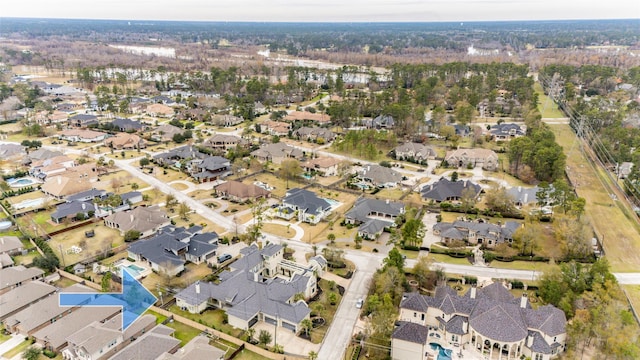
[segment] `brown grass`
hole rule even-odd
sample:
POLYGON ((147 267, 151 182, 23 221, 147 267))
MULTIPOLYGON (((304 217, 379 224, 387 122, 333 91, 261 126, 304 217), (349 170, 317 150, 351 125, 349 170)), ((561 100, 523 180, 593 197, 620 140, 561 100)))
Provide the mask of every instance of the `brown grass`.
POLYGON ((567 172, 579 196, 586 199, 585 214, 594 228, 598 237, 604 242, 604 248, 612 270, 616 272, 632 272, 640 270, 640 239, 640 226, 638 226, 637 218, 625 202, 620 200, 616 201, 612 200, 610 194, 616 193, 619 199, 623 196, 616 191, 602 169, 598 167, 594 167, 584 154, 580 151, 579 144, 575 142, 576 137, 568 125, 549 125, 556 135, 556 141, 564 148, 567 155, 567 172))
POLYGON ((109 250, 124 243, 123 238, 117 230, 109 228, 99 223, 86 226, 63 233, 52 238, 49 242, 51 247, 59 258, 64 260, 64 265, 66 266, 74 264, 109 250), (71 254, 66 251, 74 245, 82 247, 82 252, 78 254, 71 254), (91 238, 85 238, 85 232, 89 230, 95 230, 95 237, 91 238), (62 248, 62 254, 60 251, 62 248))
POLYGON ((296 234, 295 230, 291 229, 287 230, 287 227, 283 225, 279 224, 266 223, 268 224, 264 224, 262 230, 267 233, 271 234, 285 238, 292 238, 296 234))

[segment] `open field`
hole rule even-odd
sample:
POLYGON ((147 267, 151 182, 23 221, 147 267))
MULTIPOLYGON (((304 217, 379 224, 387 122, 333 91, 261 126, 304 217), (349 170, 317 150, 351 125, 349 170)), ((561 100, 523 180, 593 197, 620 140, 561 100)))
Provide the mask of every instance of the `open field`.
POLYGON ((187 221, 179 218, 179 216, 172 218, 175 222, 176 226, 188 227, 192 222, 193 224, 203 226, 203 231, 207 232, 214 231, 219 234, 225 231, 224 228, 208 219, 205 218, 198 214, 194 213, 189 213, 187 221))
POLYGON ((96 255, 107 252, 113 248, 121 245, 125 242, 118 230, 112 229, 105 226, 100 223, 95 223, 75 229, 53 237, 49 242, 52 249, 61 260, 64 266, 72 265, 96 255), (67 251, 74 245, 79 247, 83 250, 76 255, 67 251), (95 230, 95 236, 87 239, 84 232, 89 230, 95 230))
POLYGON ((178 171, 170 169, 164 169, 160 167, 155 166, 152 176, 166 183, 177 180, 183 180, 188 179, 188 175, 182 173, 178 171))
MULTIPOLYGON (((247 184, 251 184, 255 181, 260 181, 274 187, 274 190, 272 190, 272 194, 278 197, 284 197, 287 190, 287 181, 284 179, 276 176, 269 173, 262 173, 255 176, 252 176, 243 180, 242 182, 247 184)), ((304 186, 305 184, 294 179, 290 179, 288 182, 288 188, 290 189, 304 186)))
POLYGON ((180 183, 174 183, 169 185, 176 190, 181 191, 188 189, 188 186, 186 184, 180 183))
POLYGON ((611 194, 616 192, 603 170, 598 167, 593 166, 580 150, 578 142, 574 144, 576 137, 568 125, 549 125, 556 135, 556 141, 564 148, 567 155, 567 172, 579 196, 586 199, 585 213, 595 230, 597 235, 603 243, 606 256, 613 272, 627 272, 640 271, 640 246, 640 229, 638 225, 637 218, 625 202, 612 199, 611 194))
POLYGON ((534 89, 538 96, 538 108, 543 118, 562 118, 566 116, 558 109, 557 104, 545 94, 539 82, 534 83, 534 89))
POLYGON ((434 262, 439 262, 451 264, 462 265, 471 265, 469 261, 465 258, 456 258, 449 256, 445 254, 439 254, 429 253, 428 257, 432 259, 433 259, 434 262))
POLYGON ((65 224, 58 224, 54 223, 50 220, 50 216, 52 211, 38 211, 40 212, 26 214, 16 219, 16 221, 25 232, 32 233, 29 235, 42 235, 42 232, 50 233, 57 230, 64 228, 65 224), (39 228, 34 229, 34 224, 39 228))

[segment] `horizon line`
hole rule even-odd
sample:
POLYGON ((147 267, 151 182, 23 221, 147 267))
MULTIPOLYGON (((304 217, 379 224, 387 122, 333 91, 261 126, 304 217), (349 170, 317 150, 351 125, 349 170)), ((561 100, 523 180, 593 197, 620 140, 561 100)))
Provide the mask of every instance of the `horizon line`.
POLYGON ((83 21, 119 21, 156 22, 182 22, 205 23, 244 23, 267 24, 295 24, 299 23, 314 24, 418 24, 441 23, 479 23, 502 22, 555 22, 578 21, 626 21, 635 20, 640 21, 640 18, 586 18, 542 19, 512 19, 506 20, 502 19, 484 20, 427 20, 423 21, 417 20, 380 20, 366 21, 362 20, 344 21, 307 21, 303 20, 291 21, 251 20, 204 20, 182 19, 143 19, 111 18, 84 18, 80 17, 76 18, 54 17, 29 17, 7 16, 0 16, 0 19, 27 20, 60 20, 83 21))

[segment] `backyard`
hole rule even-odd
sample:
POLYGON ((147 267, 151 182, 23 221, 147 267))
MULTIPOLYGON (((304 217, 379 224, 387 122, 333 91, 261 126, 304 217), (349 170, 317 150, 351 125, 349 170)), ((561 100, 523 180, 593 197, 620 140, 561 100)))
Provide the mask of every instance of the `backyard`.
POLYGON ((93 223, 55 236, 49 241, 49 245, 61 260, 63 266, 72 265, 94 256, 107 253, 113 248, 121 245, 125 242, 118 230, 109 228, 99 223, 93 223), (94 230, 95 237, 86 238, 85 231, 94 230), (72 247, 77 247, 81 249, 79 252, 73 251, 72 247))

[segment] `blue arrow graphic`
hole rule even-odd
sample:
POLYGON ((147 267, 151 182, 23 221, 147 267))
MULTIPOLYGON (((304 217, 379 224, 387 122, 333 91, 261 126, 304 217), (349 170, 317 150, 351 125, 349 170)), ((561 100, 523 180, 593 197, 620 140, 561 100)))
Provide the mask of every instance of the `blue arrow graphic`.
POLYGON ((59 302, 60 306, 68 307, 85 306, 99 306, 103 307, 112 306, 122 306, 123 319, 122 332, 126 329, 139 317, 157 301, 156 297, 150 292, 137 280, 133 276, 127 269, 122 269, 122 293, 59 293, 59 302))

